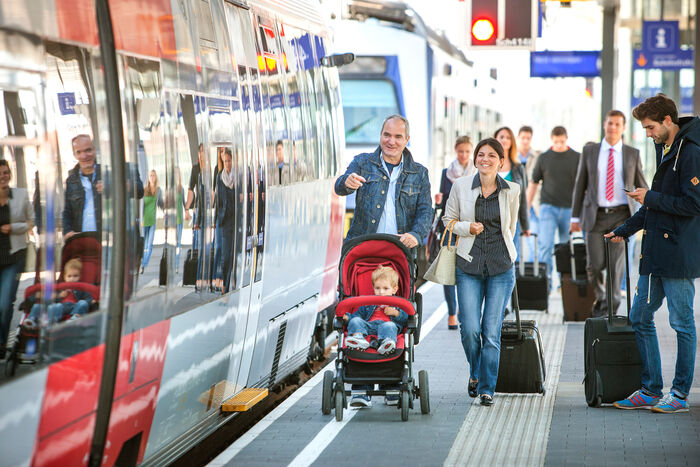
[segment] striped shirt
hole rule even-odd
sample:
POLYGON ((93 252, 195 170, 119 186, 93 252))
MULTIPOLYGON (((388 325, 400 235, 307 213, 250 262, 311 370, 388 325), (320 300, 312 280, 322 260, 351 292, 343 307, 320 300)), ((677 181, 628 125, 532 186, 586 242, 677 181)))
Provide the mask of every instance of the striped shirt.
MULTIPOLYGON (((475 206, 475 221, 483 224, 484 228, 481 234, 476 236, 470 253, 472 260, 471 262, 457 255, 457 266, 465 273, 473 275, 490 276, 501 274, 512 268, 513 264, 511 260, 502 234, 500 214, 499 193, 501 189, 509 189, 508 185, 501 177, 497 177, 497 190, 486 198, 479 194, 475 206)), ((481 186, 480 177, 476 176, 472 185, 472 190, 481 186)))

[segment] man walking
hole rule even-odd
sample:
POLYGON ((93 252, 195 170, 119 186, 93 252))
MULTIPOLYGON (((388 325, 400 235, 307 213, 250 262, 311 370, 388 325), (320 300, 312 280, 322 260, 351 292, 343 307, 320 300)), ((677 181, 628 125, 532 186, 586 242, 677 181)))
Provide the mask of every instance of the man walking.
MULTIPOLYGON (((527 180, 532 180, 533 169, 541 152, 532 150, 531 145, 533 130, 531 126, 523 126, 518 130, 517 141, 517 145, 520 161, 524 165, 526 170, 527 180)), ((537 234, 539 221, 540 197, 540 188, 538 187, 534 195, 531 205, 529 205, 529 229, 531 233, 537 234)), ((530 235, 527 239, 529 250, 528 257, 528 261, 534 261, 534 237, 530 235)))
POLYGON ((572 191, 575 181, 580 154, 570 148, 567 144, 568 137, 565 127, 557 126, 551 131, 552 147, 538 157, 527 192, 528 206, 531 206, 539 184, 542 184, 541 193, 540 214, 538 230, 539 240, 538 252, 540 260, 547 263, 548 285, 551 290, 552 259, 555 231, 559 233, 559 242, 568 242, 570 226, 572 191))
MULTIPOLYGON (((584 230, 587 254, 587 270, 588 280, 592 284, 595 296, 594 316, 605 316, 608 312, 603 271, 605 267, 605 241, 603 235, 624 223, 635 211, 634 200, 625 195, 625 189, 648 188, 643 175, 639 150, 623 144, 622 139, 626 123, 625 115, 621 111, 611 110, 606 115, 604 126, 605 136, 601 143, 587 145, 583 149, 578 168, 573 195, 571 226, 572 233, 584 230)), ((621 302, 620 284, 624 273, 624 247, 619 244, 610 246, 610 264, 611 270, 606 272, 612 280, 613 300, 613 315, 621 302)))
MULTIPOLYGON (((361 235, 375 233, 395 234, 407 248, 417 247, 429 233, 433 215, 428 174, 427 169, 414 161, 410 152, 406 147, 410 138, 410 128, 407 119, 399 115, 391 115, 384 120, 381 131, 379 147, 372 153, 365 153, 355 156, 344 175, 340 176, 335 183, 335 192, 342 197, 357 191, 353 221, 347 234, 346 241, 361 235)), ((349 404, 354 407, 367 407, 371 405, 371 396, 355 395, 349 404)), ((398 404, 398 395, 386 395, 385 401, 389 406, 398 404)), ((379 388, 387 390, 398 389, 392 385, 379 388)), ((354 385, 352 389, 367 389, 367 387, 354 385)))
POLYGON ((656 149, 657 169, 652 181, 651 189, 638 188, 627 195, 642 204, 641 208, 621 226, 604 236, 618 243, 641 229, 644 233, 640 258, 640 274, 630 316, 631 324, 635 331, 643 367, 641 378, 641 388, 626 399, 613 403, 617 407, 623 409, 651 408, 653 412, 670 413, 689 411, 688 395, 692 384, 697 344, 693 308, 695 290, 694 279, 700 276, 700 159, 700 119, 693 117, 678 118, 676 104, 664 94, 656 94, 633 109, 633 116, 641 122, 648 137, 653 139, 656 149), (660 307, 665 297, 667 301, 670 325, 677 333, 677 354, 675 375, 670 392, 664 396, 659 345, 653 315, 660 307))

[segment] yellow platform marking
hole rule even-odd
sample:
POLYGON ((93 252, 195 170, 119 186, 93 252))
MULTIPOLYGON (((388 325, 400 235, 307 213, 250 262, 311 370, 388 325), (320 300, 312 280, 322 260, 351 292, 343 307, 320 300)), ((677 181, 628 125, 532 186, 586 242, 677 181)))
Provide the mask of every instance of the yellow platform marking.
POLYGON ((221 406, 221 410, 224 412, 239 412, 246 411, 265 398, 268 394, 268 388, 246 388, 231 398, 225 401, 221 406))

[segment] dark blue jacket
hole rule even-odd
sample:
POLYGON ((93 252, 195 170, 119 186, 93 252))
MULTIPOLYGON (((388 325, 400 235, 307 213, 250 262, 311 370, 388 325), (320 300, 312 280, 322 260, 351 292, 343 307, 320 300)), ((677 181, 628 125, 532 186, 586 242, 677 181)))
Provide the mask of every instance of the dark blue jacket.
POLYGON ((657 169, 650 188, 646 195, 643 206, 621 226, 614 231, 616 235, 627 237, 644 228, 640 264, 640 275, 650 274, 671 278, 700 278, 700 119, 696 117, 685 117, 678 120, 680 128, 667 154, 663 157, 663 145, 656 144, 657 169))
MULTIPOLYGON (((374 153, 364 153, 356 156, 344 174, 338 178, 335 184, 335 192, 341 196, 346 196, 354 192, 345 186, 345 181, 352 172, 365 177, 366 181, 357 191, 356 206, 352 223, 345 241, 361 235, 376 233, 379 221, 383 213, 389 185, 389 175, 385 170, 381 160, 381 150, 378 146, 374 153)), ((408 149, 403 149, 403 168, 396 185, 396 211, 398 234, 411 233, 421 243, 428 236, 433 216, 429 182, 427 169, 414 161, 408 149)))
MULTIPOLYGON (((64 207, 62 217, 63 234, 70 232, 82 232, 83 212, 85 201, 85 192, 80 177, 80 168, 78 163, 74 168, 70 170, 66 182, 64 197, 64 207)), ((96 164, 92 180, 92 188, 97 231, 101 232, 101 195, 97 190, 96 185, 101 179, 101 169, 99 164, 96 164)))
MULTIPOLYGON (((349 319, 356 317, 358 317, 366 321, 369 321, 376 308, 376 305, 371 305, 367 306, 362 306, 357 309, 354 313, 348 314, 349 319)), ((394 316, 390 317, 391 321, 395 323, 399 328, 399 332, 407 325, 408 317, 407 313, 402 310, 397 308, 399 315, 395 317, 394 316)))
POLYGON ((235 219, 235 193, 233 189, 226 187, 219 173, 217 177, 216 186, 216 211, 215 209, 216 223, 216 227, 226 227, 233 228, 235 219))

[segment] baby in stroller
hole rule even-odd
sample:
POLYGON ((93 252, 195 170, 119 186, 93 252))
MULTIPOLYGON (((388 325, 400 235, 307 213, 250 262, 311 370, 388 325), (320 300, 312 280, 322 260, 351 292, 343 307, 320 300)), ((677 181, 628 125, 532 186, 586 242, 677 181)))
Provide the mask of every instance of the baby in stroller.
MULTIPOLYGON (((86 291, 75 289, 63 289, 58 293, 54 303, 48 306, 48 312, 49 324, 54 324, 67 318, 72 320, 88 313, 90 307, 94 302, 92 295, 86 291)), ((82 267, 82 261, 76 257, 66 262, 63 273, 65 283, 80 282, 82 267)), ((23 327, 28 330, 36 328, 41 308, 40 303, 34 303, 28 316, 23 323, 23 327)), ((40 295, 39 291, 36 295, 40 295)))
MULTIPOLYGON (((396 349, 397 333, 406 326, 408 319, 407 313, 394 307, 383 305, 360 306, 354 313, 347 313, 342 317, 347 323, 348 336, 345 341, 348 348, 364 350, 370 347, 376 348, 378 354, 383 355, 389 354, 396 349), (374 335, 378 338, 368 342, 367 336, 374 335)), ((394 296, 398 289, 399 275, 392 267, 380 266, 372 274, 372 283, 375 295, 382 296, 394 296)))

